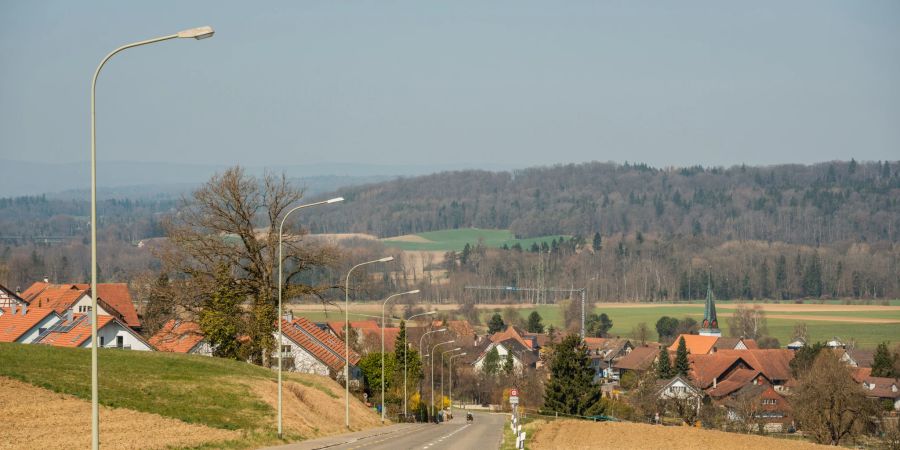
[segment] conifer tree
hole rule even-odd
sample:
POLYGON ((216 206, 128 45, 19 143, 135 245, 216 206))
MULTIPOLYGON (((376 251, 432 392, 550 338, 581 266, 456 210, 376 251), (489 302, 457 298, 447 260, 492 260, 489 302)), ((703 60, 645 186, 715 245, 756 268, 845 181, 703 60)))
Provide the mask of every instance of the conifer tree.
POLYGON ((544 327, 542 322, 542 318, 537 311, 532 311, 529 316, 527 321, 526 330, 531 333, 544 333, 544 327))
POLYGON ((897 375, 894 372, 895 354, 893 356, 889 350, 886 342, 878 343, 874 356, 871 374, 876 377, 893 377, 897 375))
POLYGON ((668 350, 664 346, 660 346, 659 359, 657 366, 657 374, 659 379, 671 379, 674 375, 673 370, 671 366, 668 350))
POLYGON ((688 357, 688 353, 685 340, 682 335, 679 340, 676 356, 674 371, 677 375, 687 377, 690 369, 688 357))
POLYGON ((499 313, 495 313, 491 318, 488 324, 488 333, 493 334, 502 331, 507 327, 503 320, 501 315, 499 313))
POLYGON ((580 336, 574 334, 568 336, 559 344, 555 347, 554 356, 550 363, 550 380, 546 383, 543 411, 547 413, 559 413, 577 415, 584 415, 588 413, 597 413, 601 396, 601 389, 593 383, 594 371, 591 367, 589 357, 580 336))

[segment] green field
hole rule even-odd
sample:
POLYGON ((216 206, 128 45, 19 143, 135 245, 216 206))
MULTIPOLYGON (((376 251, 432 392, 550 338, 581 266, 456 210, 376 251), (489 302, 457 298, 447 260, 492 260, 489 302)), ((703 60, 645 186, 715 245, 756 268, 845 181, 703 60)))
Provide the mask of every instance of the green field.
MULTIPOLYGON (((205 425, 216 428, 242 431, 243 438, 237 441, 219 442, 209 448, 243 448, 278 443, 274 426, 275 410, 253 393, 247 383, 256 380, 275 380, 276 372, 247 363, 219 358, 158 352, 125 351, 112 349, 99 349, 99 397, 101 405, 117 408, 125 408, 177 419, 188 423, 205 425)), ((43 345, 26 345, 11 343, 0 343, 0 376, 19 380, 57 392, 72 395, 86 400, 90 400, 90 351, 86 349, 61 348, 43 345)), ((315 377, 288 373, 284 378, 324 392, 334 398, 335 394, 315 377)), ((300 440, 303 436, 287 435, 288 440, 300 440)))
POLYGON ((512 246, 517 243, 527 251, 533 243, 550 242, 561 237, 568 238, 567 236, 555 235, 524 239, 518 239, 508 230, 501 230, 464 228, 458 229, 437 231, 420 233, 415 235, 428 241, 426 242, 409 242, 390 240, 392 238, 381 239, 385 245, 407 251, 461 251, 466 244, 475 245, 482 238, 485 245, 489 247, 499 248, 505 245, 512 246))
MULTIPOLYGON (((879 342, 886 341, 895 343, 900 341, 900 323, 859 323, 810 320, 806 317, 837 317, 887 319, 900 320, 900 311, 855 311, 845 312, 823 311, 787 312, 767 313, 799 317, 798 319, 778 318, 767 318, 769 335, 777 338, 782 345, 789 343, 794 324, 801 321, 806 323, 811 339, 824 341, 836 336, 844 340, 855 339, 860 348, 873 349, 879 342)), ((595 309, 595 313, 606 312, 614 322, 610 333, 614 336, 631 337, 632 329, 642 321, 651 328, 651 339, 658 339, 654 325, 661 316, 671 316, 679 319, 689 316, 700 322, 703 314, 703 305, 699 303, 671 306, 595 309)), ((542 317, 545 325, 552 324, 557 327, 561 327, 563 323, 562 309, 555 305, 541 305, 517 310, 524 320, 535 309, 542 317)), ((727 336, 728 321, 734 310, 734 305, 716 305, 721 328, 727 336)), ((482 323, 486 323, 496 308, 484 310, 481 315, 482 323)))

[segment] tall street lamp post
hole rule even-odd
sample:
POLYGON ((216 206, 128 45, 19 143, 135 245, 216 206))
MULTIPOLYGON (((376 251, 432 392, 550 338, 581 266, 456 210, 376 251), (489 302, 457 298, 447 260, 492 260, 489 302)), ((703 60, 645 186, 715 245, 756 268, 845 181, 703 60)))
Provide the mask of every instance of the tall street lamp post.
POLYGON ((441 353, 441 392, 440 401, 442 402, 441 406, 441 410, 443 410, 443 404, 444 382, 444 358, 445 354, 455 352, 463 349, 461 347, 457 347, 457 348, 445 351, 441 353))
POLYGON ((283 336, 282 323, 283 319, 282 306, 283 264, 283 230, 284 224, 290 214, 300 209, 326 204, 341 202, 345 199, 341 197, 336 197, 328 200, 297 206, 286 213, 280 222, 278 235, 279 239, 278 250, 279 265, 278 274, 278 374, 278 422, 277 427, 279 440, 283 437, 282 393, 283 347, 283 336))
POLYGON ((455 340, 449 340, 434 345, 430 352, 431 366, 431 390, 430 394, 431 400, 431 408, 432 416, 434 416, 434 361, 435 357, 434 357, 437 347, 455 342, 455 340))
POLYGON ((178 32, 174 34, 132 43, 116 48, 102 59, 93 76, 91 90, 91 298, 91 388, 91 403, 92 449, 99 450, 99 414, 98 391, 98 359, 97 312, 97 224, 96 165, 96 85, 101 70, 110 58, 122 51, 131 48, 178 38, 193 38, 198 40, 213 37, 214 31, 209 25, 178 32))
POLYGON ((453 390, 452 375, 453 374, 452 367, 453 359, 467 354, 467 351, 459 354, 453 355, 448 359, 449 371, 449 394, 451 413, 452 413, 453 402, 452 401, 452 388, 453 390))
POLYGON ((381 404, 381 420, 383 425, 385 418, 386 411, 385 403, 385 331, 384 333, 385 325, 385 312, 387 303, 393 298, 403 295, 414 294, 421 292, 417 289, 392 295, 385 299, 382 310, 381 335, 381 404))
MULTIPOLYGON (((404 334, 404 340, 403 344, 404 352, 404 390, 403 407, 404 421, 408 413, 407 408, 408 393, 407 390, 408 366, 408 362, 407 353, 408 349, 407 340, 408 328, 404 334)), ((438 311, 431 311, 422 313, 411 316, 405 320, 408 321, 416 317, 428 315, 434 315, 438 311)), ((421 357, 421 350, 420 352, 420 359, 421 357)))
POLYGON ((345 336, 345 368, 344 372, 345 390, 345 426, 350 430, 349 395, 349 386, 350 382, 349 369, 349 336, 350 332, 349 317, 349 281, 351 274, 355 269, 364 265, 372 264, 382 262, 389 262, 393 260, 393 256, 389 256, 379 259, 360 263, 352 267, 348 272, 346 276, 345 287, 345 328, 344 332, 345 336))
MULTIPOLYGON (((420 337, 419 352, 422 358, 429 356, 423 352, 423 344, 424 338, 428 335, 435 333, 441 332, 445 332, 449 329, 445 328, 440 328, 440 329, 429 331, 425 333, 420 337)), ((422 387, 420 382, 420 392, 422 387)))

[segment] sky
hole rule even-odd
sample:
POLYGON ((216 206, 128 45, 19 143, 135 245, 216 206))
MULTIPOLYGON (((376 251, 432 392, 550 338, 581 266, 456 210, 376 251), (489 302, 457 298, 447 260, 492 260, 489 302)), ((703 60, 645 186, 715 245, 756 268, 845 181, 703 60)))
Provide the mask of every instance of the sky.
POLYGON ((90 159, 90 78, 102 57, 117 46, 202 25, 213 25, 217 34, 206 40, 179 39, 131 49, 115 56, 103 70, 97 86, 98 159, 199 164, 294 165, 325 163, 502 166, 520 167, 589 161, 644 162, 656 166, 810 163, 833 160, 900 160, 900 2, 893 0, 857 2, 819 0, 731 2, 713 1, 655 2, 412 1, 404 2, 307 1, 279 2, 215 1, 56 1, 6 0, 0 2, 0 159, 34 162, 75 163, 90 159))

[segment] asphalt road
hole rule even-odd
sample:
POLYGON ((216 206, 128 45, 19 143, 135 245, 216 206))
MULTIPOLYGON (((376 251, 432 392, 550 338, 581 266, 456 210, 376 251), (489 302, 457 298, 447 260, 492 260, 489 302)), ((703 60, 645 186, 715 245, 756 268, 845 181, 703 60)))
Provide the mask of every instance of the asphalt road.
POLYGON ((436 450, 457 449, 461 450, 480 449, 498 449, 502 438, 506 415, 474 412, 474 422, 467 425, 464 411, 458 410, 453 420, 439 424, 424 423, 415 425, 395 433, 359 440, 355 442, 329 447, 329 449, 356 450, 366 449, 383 450, 409 449, 428 450, 436 450))

